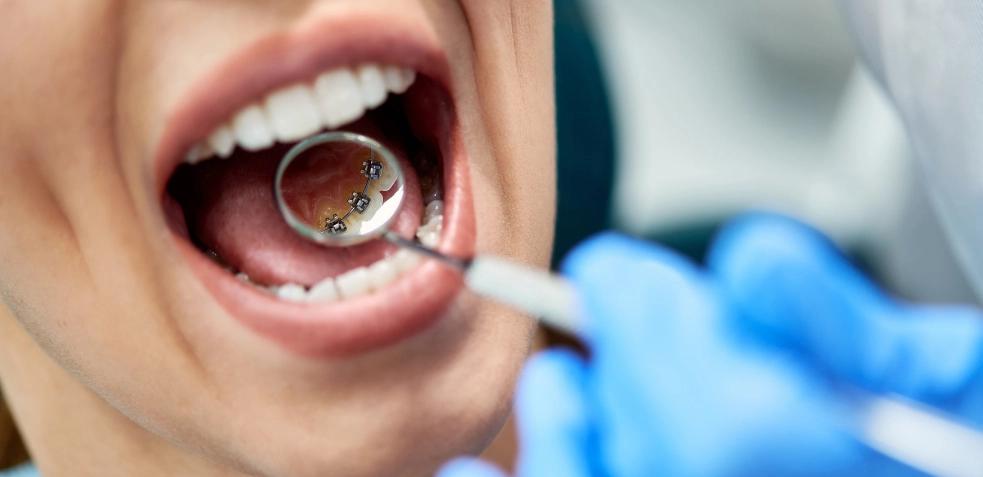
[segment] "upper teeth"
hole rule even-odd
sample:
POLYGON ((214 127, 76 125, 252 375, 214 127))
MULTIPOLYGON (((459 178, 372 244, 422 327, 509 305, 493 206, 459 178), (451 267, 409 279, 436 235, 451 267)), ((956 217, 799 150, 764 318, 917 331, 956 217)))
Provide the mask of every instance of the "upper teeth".
POLYGON ((352 122, 363 116, 366 110, 374 108, 384 103, 389 93, 402 94, 412 85, 416 77, 416 72, 405 68, 367 64, 353 69, 344 68, 322 74, 311 83, 299 83, 283 88, 268 95, 262 100, 245 107, 213 131, 206 140, 193 147, 186 156, 186 162, 192 164, 216 155, 222 158, 229 157, 237 146, 250 152, 269 148, 276 142, 294 142, 316 133, 323 128, 336 128, 352 122))

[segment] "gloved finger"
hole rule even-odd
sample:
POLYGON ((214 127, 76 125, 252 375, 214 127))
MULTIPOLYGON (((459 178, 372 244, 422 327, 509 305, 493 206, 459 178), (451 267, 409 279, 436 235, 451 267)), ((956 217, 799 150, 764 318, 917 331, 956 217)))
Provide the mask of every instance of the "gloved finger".
POLYGON ((716 285, 705 273, 669 250, 609 233, 587 242, 572 253, 563 267, 583 298, 588 340, 593 352, 589 369, 591 409, 597 416, 594 426, 600 436, 598 458, 609 475, 726 475, 726 470, 745 466, 772 471, 747 475, 788 475, 798 466, 802 475, 850 462, 855 443, 845 438, 837 422, 839 412, 798 362, 788 362, 760 346, 744 346, 732 331, 731 311, 720 303, 716 285), (733 456, 755 455, 751 462, 736 463, 733 456))
POLYGON ((600 360, 609 358, 626 366, 638 365, 643 373, 653 361, 683 347, 711 339, 707 335, 717 331, 703 320, 713 320, 718 314, 709 310, 717 301, 705 291, 703 273, 684 258, 665 248, 614 233, 606 233, 592 238, 574 249, 564 262, 562 270, 578 289, 584 310, 585 326, 582 336, 600 360))
POLYGON ((910 307, 888 297, 849 263, 828 240, 816 231, 792 219, 766 214, 754 214, 735 220, 720 233, 708 259, 709 267, 719 279, 722 289, 747 323, 758 328, 760 335, 798 347, 837 376, 872 390, 897 392, 916 399, 945 395, 961 388, 983 368, 983 319, 974 309, 953 307, 910 307))
POLYGON ((439 470, 435 477, 506 477, 506 474, 492 465, 478 459, 470 458, 458 458, 447 463, 439 470))
POLYGON ((557 350, 544 352, 532 358, 525 367, 517 389, 515 409, 522 447, 517 464, 517 475, 521 477, 535 477, 549 475, 572 477, 589 477, 592 466, 588 456, 594 454, 590 449, 591 441, 591 431, 587 403, 584 363, 577 356, 565 351, 557 350))

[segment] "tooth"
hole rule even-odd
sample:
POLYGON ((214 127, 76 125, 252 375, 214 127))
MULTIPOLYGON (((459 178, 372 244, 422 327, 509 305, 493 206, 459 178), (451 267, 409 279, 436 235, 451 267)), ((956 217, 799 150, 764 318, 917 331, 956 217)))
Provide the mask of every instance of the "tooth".
POLYGON ((357 224, 360 230, 361 223, 371 220, 380 209, 382 207, 384 200, 382 193, 373 187, 370 187, 366 194, 370 201, 368 206, 365 211, 360 213, 356 211, 352 217, 356 220, 351 220, 351 225, 357 224))
POLYGON ((440 244, 441 236, 439 232, 429 232, 418 237, 420 242, 424 247, 432 249, 436 249, 440 244))
POLYGON ((313 92, 307 86, 298 85, 275 92, 266 98, 266 109, 274 132, 281 142, 289 142, 296 141, 319 131, 321 126, 320 117, 313 92))
POLYGON ((365 113, 360 87, 353 74, 348 69, 344 69, 323 74, 316 79, 314 88, 323 122, 329 128, 335 128, 353 121, 361 117, 365 113))
POLYGON ((308 300, 314 302, 330 302, 337 301, 339 298, 337 287, 333 278, 327 278, 313 286, 308 294, 308 300))
POLYGON ((424 219, 424 223, 429 222, 432 218, 444 215, 443 214, 444 208, 444 204, 442 200, 434 200, 427 205, 425 210, 424 219))
POLYGON ((388 260, 381 260, 371 265, 368 269, 368 274, 371 288, 374 290, 378 290, 390 284, 397 278, 398 274, 394 265, 388 260))
POLYGON ((409 69, 392 66, 388 66, 383 69, 382 73, 388 90, 396 94, 400 94, 405 93, 414 82, 416 76, 416 72, 409 69))
POLYGON ((240 112, 232 121, 232 128, 235 138, 240 146, 244 149, 250 151, 256 151, 268 148, 274 144, 275 140, 274 134, 268 118, 265 111, 257 105, 251 105, 240 112))
POLYGON ((443 217, 440 216, 433 217, 423 225, 419 227, 416 235, 421 244, 428 248, 436 248, 439 244, 441 236, 443 217))
POLYGON ((307 294, 305 289, 302 285, 294 284, 287 284, 279 287, 276 294, 279 298, 286 301, 297 302, 305 301, 307 294))
POLYGON ((231 155, 235 148, 235 139, 229 127, 225 125, 222 125, 215 130, 208 138, 208 143, 211 149, 221 158, 226 158, 231 155))
POLYGON ((406 250, 401 250, 394 254, 390 259, 397 272, 401 274, 410 271, 417 267, 422 260, 421 256, 419 254, 406 250))
POLYGON ((354 298, 365 294, 370 291, 369 273, 367 268, 363 267, 359 267, 343 274, 336 278, 336 282, 339 294, 344 298, 354 298))
POLYGON ((388 94, 387 87, 381 71, 378 66, 372 65, 364 65, 357 69, 356 73, 356 77, 359 81, 363 103, 367 109, 372 109, 384 103, 388 94))
POLYGON ((383 167, 380 177, 380 179, 372 184, 373 187, 380 191, 386 191, 390 190, 397 180, 397 176, 394 168, 390 167, 383 167))
POLYGON ((422 225, 418 228, 417 235, 419 237, 423 235, 436 232, 436 233, 440 233, 442 229, 443 216, 435 216, 427 220, 424 225, 422 225))
POLYGON ((186 154, 185 162, 192 165, 196 164, 210 157, 214 154, 212 151, 210 146, 206 143, 198 143, 186 154))

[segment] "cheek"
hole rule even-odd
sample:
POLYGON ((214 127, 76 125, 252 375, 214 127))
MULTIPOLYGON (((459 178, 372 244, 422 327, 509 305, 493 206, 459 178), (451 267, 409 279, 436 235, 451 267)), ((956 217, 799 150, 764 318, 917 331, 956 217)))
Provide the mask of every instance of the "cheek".
POLYGON ((488 2, 477 0, 460 1, 473 46, 469 63, 456 73, 468 87, 473 80, 478 95, 474 98, 458 98, 458 104, 463 105, 461 121, 469 133, 476 206, 479 223, 479 246, 527 263, 546 265, 552 246, 556 196, 555 161, 556 153, 553 85, 552 22, 551 2, 545 1, 511 2, 488 2))
POLYGON ((81 303, 66 296, 65 290, 88 290, 91 285, 83 265, 71 226, 55 195, 38 170, 46 159, 33 154, 0 152, 0 212, 0 297, 13 315, 37 340, 48 348, 66 348, 70 346, 64 341, 74 325, 67 312, 81 303))

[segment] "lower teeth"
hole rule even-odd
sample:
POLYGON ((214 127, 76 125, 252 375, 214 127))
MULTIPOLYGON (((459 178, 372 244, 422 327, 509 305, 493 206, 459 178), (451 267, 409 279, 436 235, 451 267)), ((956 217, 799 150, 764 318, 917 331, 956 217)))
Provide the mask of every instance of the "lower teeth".
MULTIPOLYGON (((406 250, 400 250, 394 254, 366 267, 361 267, 351 270, 333 278, 327 278, 309 288, 299 284, 291 283, 280 285, 265 285, 252 281, 249 276, 235 269, 213 251, 207 250, 205 254, 215 262, 244 282, 258 289, 269 293, 285 301, 304 303, 324 303, 353 298, 378 291, 417 267, 422 260, 419 254, 406 250)), ((424 199, 426 207, 422 222, 416 233, 416 240, 425 247, 436 248, 440 243, 443 226, 443 216, 444 204, 441 199, 439 187, 434 187, 424 199)))

